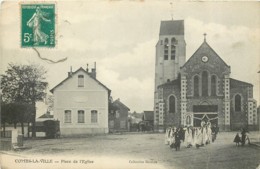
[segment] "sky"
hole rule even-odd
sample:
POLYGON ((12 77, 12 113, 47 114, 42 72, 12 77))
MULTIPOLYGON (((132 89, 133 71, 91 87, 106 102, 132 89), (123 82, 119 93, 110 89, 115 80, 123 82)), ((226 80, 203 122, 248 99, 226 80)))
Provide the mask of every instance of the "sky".
POLYGON ((231 77, 240 80, 254 84, 254 98, 259 102, 259 87, 260 74, 256 72, 260 70, 259 60, 260 44, 260 3, 254 2, 173 2, 171 7, 170 1, 157 1, 153 0, 150 1, 58 1, 56 5, 57 9, 56 22, 56 35, 57 45, 54 49, 42 48, 38 49, 42 57, 56 61, 67 57, 66 61, 54 64, 41 60, 33 49, 24 49, 20 47, 20 14, 19 3, 15 2, 6 2, 1 5, 0 25, 1 67, 1 74, 7 69, 8 63, 23 64, 29 64, 36 63, 45 67, 48 72, 46 76, 49 83, 48 91, 65 79, 70 68, 74 71, 81 67, 86 68, 87 63, 91 69, 96 61, 97 66, 97 79, 112 90, 112 96, 115 101, 118 98, 133 111, 141 112, 145 110, 153 110, 155 59, 155 46, 159 37, 160 22, 163 20, 171 20, 173 15, 173 20, 184 20, 185 26, 186 56, 187 61, 203 42, 203 34, 207 32, 207 42, 227 64, 231 66, 231 77))

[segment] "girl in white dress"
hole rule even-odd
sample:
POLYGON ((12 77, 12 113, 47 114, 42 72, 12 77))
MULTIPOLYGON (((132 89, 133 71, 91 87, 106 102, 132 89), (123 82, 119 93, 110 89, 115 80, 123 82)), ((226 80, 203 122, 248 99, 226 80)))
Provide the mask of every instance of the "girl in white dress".
POLYGON ((186 131, 185 132, 185 139, 186 147, 189 148, 192 146, 192 131, 190 127, 187 127, 186 131))

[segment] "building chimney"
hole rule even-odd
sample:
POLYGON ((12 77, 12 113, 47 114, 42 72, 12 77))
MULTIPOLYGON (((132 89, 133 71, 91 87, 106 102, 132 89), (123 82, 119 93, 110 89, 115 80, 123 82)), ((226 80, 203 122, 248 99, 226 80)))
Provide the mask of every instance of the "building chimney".
POLYGON ((88 65, 87 63, 86 73, 87 71, 87 74, 89 70, 88 65))
POLYGON ((91 75, 95 80, 96 78, 96 62, 94 62, 94 68, 92 68, 91 75))
POLYGON ((68 76, 69 78, 72 74, 72 66, 70 66, 70 72, 68 72, 68 76))
POLYGON ((96 78, 96 72, 94 68, 92 68, 91 75, 95 80, 96 78))

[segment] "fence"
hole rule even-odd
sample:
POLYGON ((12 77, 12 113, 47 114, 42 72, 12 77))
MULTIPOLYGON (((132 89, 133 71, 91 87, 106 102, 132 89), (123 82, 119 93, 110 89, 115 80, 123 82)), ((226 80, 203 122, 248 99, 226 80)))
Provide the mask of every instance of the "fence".
POLYGON ((11 130, 7 130, 5 131, 1 131, 1 138, 11 138, 12 132, 11 130))
POLYGON ((12 145, 11 141, 12 131, 10 130, 6 130, 8 131, 0 131, 1 135, 0 142, 0 150, 8 151, 12 149, 12 145))

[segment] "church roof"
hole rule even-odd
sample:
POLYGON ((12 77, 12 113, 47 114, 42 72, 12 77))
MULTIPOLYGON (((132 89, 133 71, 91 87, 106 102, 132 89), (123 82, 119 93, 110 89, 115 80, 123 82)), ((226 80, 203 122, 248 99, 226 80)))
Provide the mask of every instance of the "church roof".
POLYGON ((181 68, 185 67, 185 65, 189 64, 189 63, 193 57, 195 55, 197 55, 195 54, 199 51, 202 53, 208 53, 210 49, 213 53, 215 53, 216 56, 223 62, 226 67, 231 67, 224 62, 224 61, 213 49, 206 41, 205 39, 204 41, 201 45, 194 53, 186 62, 181 68))
POLYGON ((249 83, 242 81, 231 78, 230 79, 230 87, 232 88, 238 86, 248 86, 252 87, 253 85, 249 83))
POLYGON ((160 34, 158 35, 184 35, 184 20, 169 20, 167 21, 161 21, 160 30, 160 34))
POLYGON ((161 87, 169 86, 176 85, 180 85, 180 78, 178 77, 177 79, 167 82, 158 86, 158 88, 161 87))

